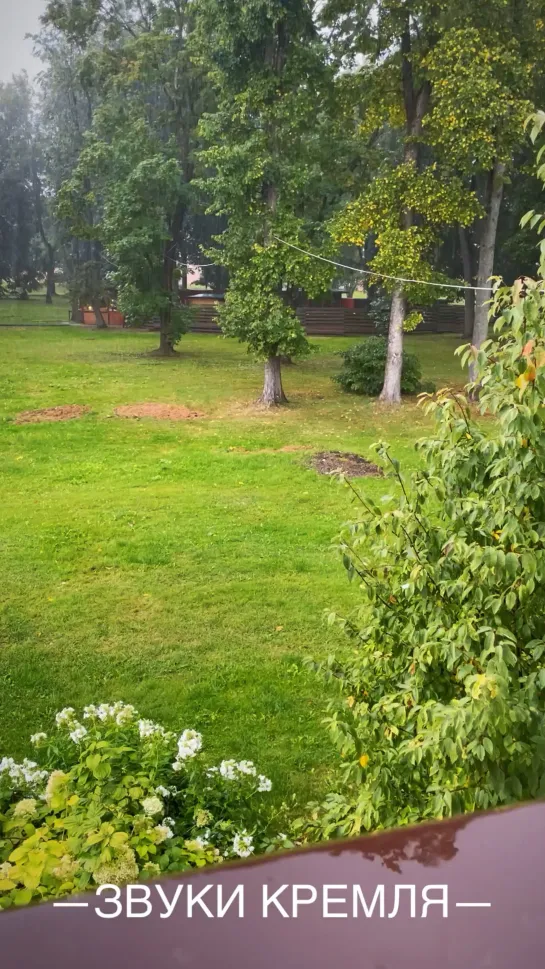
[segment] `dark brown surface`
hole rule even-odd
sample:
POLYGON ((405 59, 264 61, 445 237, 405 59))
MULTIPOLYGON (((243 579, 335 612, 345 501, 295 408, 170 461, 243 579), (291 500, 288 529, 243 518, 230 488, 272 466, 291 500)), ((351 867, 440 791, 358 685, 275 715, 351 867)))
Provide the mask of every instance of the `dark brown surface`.
POLYGON ((380 468, 360 455, 348 452, 326 451, 316 453, 309 462, 310 466, 323 475, 342 473, 350 477, 382 477, 384 473, 380 468))
POLYGON ((210 883, 209 898, 221 884, 226 900, 238 883, 245 886, 245 918, 232 909, 221 919, 208 917, 201 911, 189 920, 182 901, 169 919, 160 919, 159 896, 154 897, 153 913, 145 918, 100 919, 92 908, 101 901, 91 895, 88 909, 60 909, 45 905, 0 915, 0 948, 3 966, 27 969, 193 969, 338 969, 542 969, 545 964, 545 903, 543 881, 545 866, 545 805, 538 803, 513 810, 465 817, 452 821, 326 845, 317 848, 204 871, 189 878, 161 881, 162 890, 172 899, 177 885, 183 884, 182 899, 190 884, 194 894, 210 883), (348 917, 323 919, 319 903, 301 907, 297 919, 272 911, 268 919, 261 918, 262 885, 267 884, 270 893, 284 884, 312 885, 321 893, 323 885, 359 885, 370 903, 377 884, 385 884, 386 914, 393 910, 394 885, 416 885, 416 917, 411 918, 407 891, 400 891, 401 906, 396 918, 351 917, 349 905, 336 908, 350 913, 348 917), (448 884, 450 909, 445 919, 439 906, 431 906, 425 919, 421 917, 423 886, 448 884), (456 908, 455 902, 491 902, 491 908, 456 908))
POLYGON ((60 405, 51 408, 32 410, 22 412, 18 414, 15 420, 16 424, 66 421, 78 418, 89 412, 90 408, 86 406, 76 405, 60 405))
MULTIPOLYGON (((308 335, 323 336, 358 336, 376 333, 375 326, 366 305, 358 307, 359 300, 354 300, 356 306, 352 309, 345 305, 331 306, 305 306, 298 309, 297 314, 308 335)), ((452 333, 463 336, 464 306, 438 303, 431 306, 419 308, 424 318, 415 330, 415 334, 432 333, 452 333)), ((190 329, 195 332, 208 332, 219 333, 217 318, 217 304, 197 305, 203 302, 195 299, 192 305, 195 315, 190 329)))

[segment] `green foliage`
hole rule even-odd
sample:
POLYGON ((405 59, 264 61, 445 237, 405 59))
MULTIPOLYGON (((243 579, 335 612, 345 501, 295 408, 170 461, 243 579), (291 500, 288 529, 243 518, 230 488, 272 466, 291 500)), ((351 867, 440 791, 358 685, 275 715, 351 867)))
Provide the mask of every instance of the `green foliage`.
POLYGON ((472 172, 475 168, 490 170, 498 160, 510 163, 514 151, 522 143, 524 122, 531 106, 526 94, 531 88, 533 65, 522 57, 513 37, 507 45, 504 38, 490 32, 490 25, 482 29, 468 26, 462 28, 447 30, 426 59, 426 70, 433 86, 433 109, 424 122, 425 131, 431 142, 448 164, 462 172, 472 172))
POLYGON ((217 110, 203 116, 199 128, 207 147, 200 158, 207 167, 207 178, 200 181, 211 202, 210 211, 228 217, 228 228, 217 240, 221 246, 208 254, 230 270, 231 284, 220 322, 225 333, 247 343, 251 351, 263 359, 280 355, 303 355, 309 351, 305 334, 293 311, 302 290, 315 296, 328 288, 332 275, 331 267, 280 245, 275 237, 331 255, 331 245, 320 228, 320 207, 325 189, 324 170, 332 156, 325 117, 329 72, 307 3, 300 1, 287 5, 277 0, 253 0, 242 5, 234 0, 200 0, 198 27, 198 57, 207 65, 215 86, 217 110))
POLYGON ((545 513, 543 485, 545 462, 545 298, 542 277, 497 290, 495 340, 463 351, 463 363, 474 355, 478 374, 480 414, 493 416, 494 422, 475 419, 463 396, 444 390, 427 402, 426 411, 437 419, 436 434, 417 445, 424 466, 406 478, 384 444, 377 451, 391 471, 393 492, 382 506, 360 495, 361 516, 343 529, 340 546, 348 576, 359 583, 362 604, 353 616, 341 621, 352 642, 352 650, 329 660, 321 670, 340 684, 341 701, 332 700, 329 723, 342 755, 346 790, 329 798, 313 825, 321 836, 345 834, 507 804, 545 794, 545 513))
MULTIPOLYGON (((137 111, 122 115, 104 110, 96 114, 94 127, 70 180, 63 185, 58 197, 59 216, 71 219, 76 232, 100 239, 112 266, 107 278, 117 291, 119 309, 137 322, 157 316, 170 318, 178 306, 178 296, 172 286, 165 284, 171 273, 172 255, 165 271, 165 243, 171 238, 169 221, 184 190, 174 142, 163 146, 150 127, 137 111), (101 217, 93 226, 85 223, 89 205, 99 197, 101 202, 101 217)), ((186 327, 184 317, 180 311, 177 329, 179 337, 186 327)))
MULTIPOLYGON (((236 337, 247 344, 250 351, 260 358, 284 354, 290 356, 304 356, 311 352, 304 330, 290 302, 290 293, 285 289, 287 280, 295 291, 303 290, 311 296, 317 296, 325 289, 331 277, 331 268, 273 240, 269 245, 256 243, 246 249, 247 257, 242 265, 238 263, 241 250, 237 244, 236 267, 224 304, 220 309, 220 324, 225 335, 236 337)), ((221 238, 230 254, 234 239, 240 239, 240 235, 231 229, 221 238)), ((283 219, 288 232, 283 237, 293 238, 293 220, 283 219)), ((305 242, 296 236, 298 242, 305 242)))
MULTIPOLYGON (((377 397, 383 387, 387 353, 387 339, 378 336, 369 338, 352 346, 341 354, 343 358, 343 370, 334 378, 345 391, 377 397)), ((416 394, 424 389, 421 380, 422 373, 418 357, 414 354, 404 351, 402 361, 401 390, 402 394, 416 394)))
POLYGON ((207 765, 201 754, 202 739, 199 733, 187 729, 178 737, 152 721, 141 719, 133 706, 121 702, 85 707, 81 724, 71 707, 56 714, 57 729, 51 737, 39 732, 31 739, 46 770, 27 760, 20 765, 8 757, 0 761, 0 908, 57 897, 105 883, 123 884, 163 873, 190 869, 290 844, 286 836, 272 836, 273 813, 264 806, 261 794, 269 791, 272 783, 258 772, 251 761, 222 761, 219 767, 207 765))
MULTIPOLYGON (((370 264, 378 274, 434 282, 441 281, 445 278, 432 268, 431 259, 433 251, 439 240, 439 230, 446 224, 470 224, 481 210, 473 193, 467 192, 459 179, 452 177, 447 178, 432 165, 419 172, 414 162, 409 161, 392 168, 387 168, 370 185, 361 197, 348 205, 333 222, 333 235, 337 241, 362 246, 369 234, 374 235, 377 251, 370 264), (403 225, 402 217, 404 211, 412 211, 416 221, 409 227, 403 225)), ((419 302, 429 302, 433 297, 433 290, 425 285, 407 283, 403 288, 410 299, 419 302)), ((383 277, 382 284, 389 293, 395 288, 396 282, 383 277)))

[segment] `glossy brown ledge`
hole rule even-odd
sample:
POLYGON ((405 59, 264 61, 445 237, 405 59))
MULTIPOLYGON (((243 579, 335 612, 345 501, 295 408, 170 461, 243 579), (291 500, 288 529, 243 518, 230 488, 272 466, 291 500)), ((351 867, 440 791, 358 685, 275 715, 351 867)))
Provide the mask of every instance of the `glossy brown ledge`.
POLYGON ((341 965, 366 969, 542 969, 545 965, 545 900, 542 881, 545 868, 545 804, 536 803, 509 810, 463 817, 436 824, 419 826, 220 867, 149 884, 151 909, 145 917, 146 904, 135 900, 133 917, 126 917, 126 890, 121 890, 122 913, 113 918, 101 918, 96 907, 111 915, 116 906, 93 894, 75 899, 88 907, 60 908, 47 904, 0 915, 2 966, 29 969, 152 969, 331 969, 341 965), (276 891, 285 916, 272 901, 264 918, 263 898, 270 900, 276 891), (222 918, 217 915, 238 887, 242 886, 222 918), (171 904, 178 889, 178 902, 167 918, 164 898, 171 904), (211 914, 207 915, 195 898, 201 891, 211 914), (192 916, 188 917, 188 896, 193 900, 192 916), (239 906, 241 895, 245 904, 242 918, 239 906), (382 885, 385 908, 381 917, 382 885), (392 916, 397 896, 399 910, 392 916), (435 903, 425 907, 426 897, 435 903))

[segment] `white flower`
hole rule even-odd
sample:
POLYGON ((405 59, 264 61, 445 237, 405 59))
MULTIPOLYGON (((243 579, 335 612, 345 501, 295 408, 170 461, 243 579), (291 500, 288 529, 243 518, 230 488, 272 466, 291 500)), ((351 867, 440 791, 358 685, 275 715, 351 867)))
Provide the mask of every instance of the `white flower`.
POLYGON ((231 759, 232 760, 223 760, 219 767, 219 771, 222 777, 228 780, 236 780, 238 776, 238 766, 235 760, 231 759))
POLYGON ((25 798, 15 804, 13 811, 13 818, 30 818, 36 814, 37 801, 32 798, 25 798))
POLYGON ((196 828, 204 827, 211 821, 213 817, 211 813, 204 809, 197 809, 194 815, 196 828))
POLYGON ((160 798, 155 796, 151 796, 142 800, 141 803, 145 814, 150 817, 159 814, 163 812, 163 804, 160 798))
POLYGON ((58 727, 65 726, 71 726, 75 719, 75 712, 73 708, 67 707, 57 713, 55 717, 55 720, 58 727))
POLYGON ((97 706, 94 703, 84 707, 83 716, 84 719, 97 719, 103 722, 110 720, 114 720, 118 726, 122 726, 127 723, 132 722, 137 713, 134 707, 119 700, 112 704, 102 703, 97 706))
POLYGON ((202 748, 202 735, 193 730, 185 730, 180 736, 178 740, 178 760, 182 760, 194 757, 198 751, 202 748))
POLYGON ((243 774, 254 776, 256 775, 256 770, 255 766, 252 761, 245 760, 238 763, 237 767, 239 772, 243 774))
POLYGON ((53 770, 48 778, 44 799, 49 804, 56 795, 63 792, 69 779, 67 774, 61 770, 53 770))
POLYGON ((257 787, 258 792, 267 792, 271 791, 272 787, 272 781, 261 773, 258 777, 258 789, 257 787))
POLYGON ((115 720, 117 725, 121 726, 132 721, 134 719, 136 712, 135 708, 129 704, 116 704, 117 711, 115 715, 115 720))
POLYGON ((191 838, 191 843, 197 845, 201 849, 203 849, 209 845, 209 840, 201 836, 198 836, 192 839, 191 838))
POLYGON ((144 739, 155 735, 159 735, 166 738, 168 735, 164 728, 161 725, 157 724, 150 720, 144 719, 138 720, 138 726, 140 737, 144 739))
POLYGON ((14 789, 28 787, 35 791, 40 792, 43 788, 49 776, 48 771, 40 769, 36 763, 25 758, 21 764, 16 763, 13 758, 4 757, 0 761, 0 774, 7 774, 11 782, 14 789))
POLYGON ((99 719, 104 722, 109 718, 114 716, 114 707, 104 703, 99 705, 97 709, 96 714, 99 719))
POLYGON ((168 789, 163 786, 159 785, 155 790, 155 793, 160 796, 164 798, 168 798, 170 793, 168 789))
POLYGON ((253 841, 252 836, 248 835, 246 831, 242 833, 234 836, 233 843, 233 853, 242 858, 246 858, 254 852, 253 841))
POLYGON ((87 729, 82 725, 76 722, 74 725, 74 729, 69 734, 70 738, 74 743, 79 744, 80 742, 88 733, 87 729))
POLYGON ((158 835, 157 843, 160 843, 172 838, 174 834, 173 830, 166 823, 156 825, 154 829, 158 835))
POLYGON ((33 746, 37 746, 41 744, 45 740, 47 739, 47 734, 44 732, 39 732, 32 735, 30 741, 33 746))

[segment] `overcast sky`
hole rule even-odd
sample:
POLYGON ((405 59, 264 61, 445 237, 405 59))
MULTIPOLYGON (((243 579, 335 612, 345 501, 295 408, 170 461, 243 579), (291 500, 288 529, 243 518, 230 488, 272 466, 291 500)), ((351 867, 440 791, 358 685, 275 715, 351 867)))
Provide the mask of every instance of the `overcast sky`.
POLYGON ((47 0, 0 0, 0 81, 6 81, 11 79, 12 74, 26 70, 31 78, 40 70, 41 64, 32 54, 33 47, 32 41, 25 38, 25 34, 38 32, 39 17, 45 9, 47 0))

